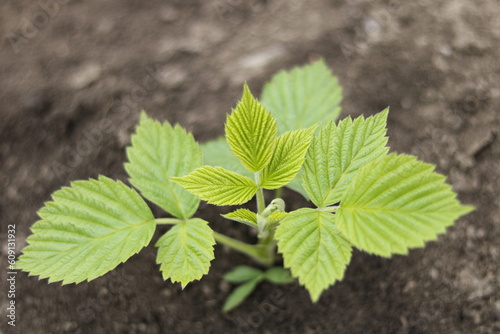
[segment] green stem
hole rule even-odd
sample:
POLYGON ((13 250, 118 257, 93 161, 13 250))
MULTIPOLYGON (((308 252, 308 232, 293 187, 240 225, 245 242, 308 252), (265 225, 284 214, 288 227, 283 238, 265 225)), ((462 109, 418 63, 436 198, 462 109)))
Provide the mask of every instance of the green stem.
POLYGON ((183 220, 182 219, 174 218, 157 218, 156 220, 155 218, 155 223, 159 225, 174 225, 183 222, 183 220))
POLYGON ((275 198, 281 198, 282 196, 282 194, 283 188, 279 188, 275 190, 275 198))
MULTIPOLYGON (((259 187, 256 194, 257 204, 257 211, 260 215, 262 213, 265 208, 265 202, 264 198, 263 189, 259 186, 259 187)), ((255 172, 254 175, 256 184, 258 185, 260 184, 260 172, 255 172)))
POLYGON ((268 259, 267 266, 273 266, 276 255, 276 241, 274 240, 275 228, 268 230, 266 235, 262 237, 260 237, 257 244, 265 255, 266 258, 268 259))
POLYGON ((214 238, 217 242, 225 245, 250 257, 260 263, 266 265, 273 260, 268 258, 265 253, 262 252, 259 246, 255 245, 251 245, 241 241, 232 238, 220 233, 214 231, 214 238))

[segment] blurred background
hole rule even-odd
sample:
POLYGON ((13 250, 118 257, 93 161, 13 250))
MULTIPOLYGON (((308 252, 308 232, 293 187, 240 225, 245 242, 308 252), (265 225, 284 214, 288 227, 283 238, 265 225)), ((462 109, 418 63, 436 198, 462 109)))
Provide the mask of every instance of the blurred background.
MULTIPOLYGON (((500 5, 497 0, 458 0, 436 1, 364 0, 278 1, 274 0, 148 1, 7 0, 0 3, 0 33, 3 41, 0 56, 0 273, 0 333, 456 333, 498 333, 500 329, 500 148, 498 135, 500 127, 500 5), (226 315, 220 311, 224 299, 232 287, 219 278, 237 263, 249 263, 247 259, 218 245, 210 274, 182 291, 180 286, 162 280, 152 244, 115 270, 89 283, 63 286, 18 273, 16 281, 16 328, 7 325, 7 225, 16 224, 16 251, 22 250, 31 225, 37 220, 36 212, 54 191, 73 180, 105 175, 125 181, 125 149, 143 108, 154 118, 181 124, 202 142, 222 135, 225 118, 239 99, 245 80, 256 95, 276 71, 302 65, 322 57, 338 77, 344 89, 342 117, 373 114, 390 105, 388 128, 391 150, 418 155, 420 159, 437 165, 437 171, 446 174, 462 202, 475 205, 478 209, 460 220, 435 242, 429 243, 425 249, 412 250, 409 255, 384 259, 356 251, 343 280, 325 292, 317 304, 312 304, 306 291, 297 284, 281 287, 263 284, 243 306, 226 315)), ((203 204, 199 216, 233 236, 251 239, 246 228, 230 224, 203 204)), ((308 204, 301 197, 289 191, 283 195, 292 208, 308 204)), ((159 228, 154 241, 164 230, 159 228)))

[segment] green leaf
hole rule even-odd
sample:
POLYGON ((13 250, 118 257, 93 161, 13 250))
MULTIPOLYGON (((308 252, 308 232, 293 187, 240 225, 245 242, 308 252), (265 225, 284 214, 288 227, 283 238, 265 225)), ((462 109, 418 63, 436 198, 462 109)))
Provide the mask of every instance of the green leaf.
POLYGON ((233 283, 242 283, 254 279, 258 277, 262 274, 262 270, 248 266, 242 265, 238 266, 229 272, 223 275, 223 279, 228 282, 233 283))
POLYGON ((101 176, 98 180, 78 181, 72 182, 70 187, 65 187, 55 192, 52 196, 53 201, 47 203, 37 212, 41 219, 32 226, 33 234, 27 238, 28 246, 23 250, 16 267, 35 275, 39 275, 41 279, 49 277, 49 282, 63 281, 63 284, 78 283, 85 280, 89 281, 103 275, 138 252, 150 242, 155 229, 154 218, 148 206, 137 192, 118 181, 101 176))
POLYGON ((269 225, 273 225, 278 223, 283 219, 285 218, 288 213, 279 211, 274 211, 276 212, 271 213, 267 219, 269 225))
POLYGON ((386 108, 383 112, 366 119, 362 116, 353 120, 349 117, 341 121, 337 127, 333 122, 324 128, 313 140, 307 154, 302 173, 303 185, 314 204, 319 207, 325 207, 339 202, 342 194, 360 167, 387 154, 386 122, 388 111, 386 108))
POLYGON ((303 163, 315 129, 317 124, 307 129, 289 131, 278 137, 275 150, 269 164, 263 169, 261 177, 261 187, 268 189, 276 189, 284 186, 294 179, 301 168, 303 163))
POLYGON ((407 254, 409 248, 418 247, 423 247, 425 241, 437 239, 437 233, 444 233, 446 228, 461 216, 473 210, 471 206, 462 206, 456 199, 456 195, 446 183, 444 176, 434 172, 434 165, 417 161, 414 156, 391 154, 383 158, 366 165, 355 175, 340 201, 340 207, 337 211, 337 225, 352 243, 357 247, 368 252, 387 257, 393 254, 407 254))
POLYGON ((247 209, 238 209, 234 211, 224 215, 224 213, 222 216, 228 219, 248 225, 252 227, 257 228, 257 217, 255 213, 247 209))
POLYGON ((229 145, 224 137, 220 137, 220 138, 213 140, 207 142, 200 145, 203 155, 204 164, 211 166, 219 166, 231 171, 236 172, 240 174, 248 177, 253 179, 253 173, 249 171, 244 167, 240 161, 231 151, 229 145))
POLYGON ((335 141, 335 131, 336 127, 333 122, 320 131, 313 139, 308 150, 301 174, 303 182, 303 186, 310 200, 318 207, 326 206, 326 199, 333 185, 332 179, 335 172, 335 152, 337 143, 335 141))
POLYGON ((177 125, 173 127, 167 123, 162 124, 151 119, 142 112, 140 122, 131 140, 133 145, 127 148, 127 155, 129 162, 125 164, 125 168, 130 177, 129 181, 140 191, 142 195, 161 207, 173 216, 184 219, 190 218, 196 211, 199 205, 199 198, 191 194, 181 187, 168 179, 169 177, 182 176, 187 174, 202 165, 202 158, 201 151, 193 136, 177 125))
POLYGON ((239 286, 233 290, 226 300, 223 307, 223 312, 228 312, 240 305, 255 289, 257 285, 261 280, 260 278, 256 278, 249 281, 239 286))
POLYGON ((249 178, 227 170, 221 167, 202 166, 184 177, 170 178, 174 181, 192 193, 211 204, 220 205, 237 205, 245 203, 253 197, 258 189, 258 186, 249 178))
POLYGON ((293 276, 299 278, 299 282, 306 287, 310 294, 312 300, 316 302, 322 292, 337 280, 342 280, 345 269, 350 260, 351 254, 351 245, 335 225, 335 216, 330 213, 308 208, 303 208, 298 210, 288 213, 277 228, 275 237, 278 241, 278 251, 283 254, 285 267, 290 268, 293 276))
POLYGON ((288 271, 281 267, 272 267, 267 270, 264 275, 264 278, 268 281, 274 284, 287 284, 293 282, 293 279, 288 271))
POLYGON ((208 226, 208 222, 198 218, 194 218, 175 225, 157 241, 155 246, 158 247, 157 264, 161 264, 160 269, 165 280, 169 278, 173 283, 180 282, 183 288, 189 283, 195 280, 199 280, 204 275, 208 273, 210 265, 210 261, 214 259, 214 252, 213 247, 215 243, 212 229, 208 226))
POLYGON ((252 95, 247 85, 245 84, 242 98, 236 107, 227 118, 225 129, 226 137, 232 152, 236 155, 247 169, 253 172, 261 171, 270 161, 276 144, 277 125, 272 115, 265 110, 262 106, 252 95))
POLYGON ((273 76, 272 80, 264 86, 261 98, 262 104, 273 114, 278 124, 280 134, 289 131, 312 126, 319 123, 325 123, 336 119, 341 111, 340 105, 342 98, 342 89, 337 79, 326 65, 323 60, 301 67, 297 67, 289 71, 282 71, 273 76))
POLYGON ((349 118, 340 122, 336 128, 336 141, 340 144, 335 151, 335 160, 334 168, 335 172, 332 179, 333 183, 333 188, 328 194, 325 205, 330 205, 339 202, 343 193, 359 168, 367 163, 385 156, 388 152, 386 130, 388 109, 386 109, 376 115, 370 117, 365 120, 362 116, 357 118, 353 121, 349 118))
POLYGON ((270 203, 262 212, 261 214, 263 218, 266 218, 273 213, 277 211, 285 212, 285 203, 283 199, 279 198, 274 198, 270 203))

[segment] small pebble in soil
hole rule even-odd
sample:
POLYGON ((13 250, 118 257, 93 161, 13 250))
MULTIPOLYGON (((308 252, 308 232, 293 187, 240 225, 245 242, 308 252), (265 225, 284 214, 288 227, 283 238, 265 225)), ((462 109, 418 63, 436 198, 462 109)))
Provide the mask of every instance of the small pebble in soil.
POLYGON ((438 278, 439 274, 438 270, 435 268, 431 268, 429 272, 430 277, 434 280, 436 280, 438 278))
POLYGON ((102 70, 100 65, 95 62, 88 62, 83 64, 72 73, 68 79, 68 84, 71 88, 76 89, 82 89, 88 86, 97 80, 101 75, 102 70))
POLYGON ((243 57, 231 63, 225 68, 226 76, 228 77, 232 84, 241 84, 241 82, 246 81, 262 73, 271 63, 284 58, 287 54, 287 50, 281 45, 274 45, 269 47, 259 50, 251 54, 243 56, 243 57))
POLYGON ((172 291, 168 288, 165 288, 161 290, 161 295, 165 297, 170 297, 172 295, 172 291))
POLYGON ((453 53, 453 49, 450 45, 446 44, 444 44, 440 46, 439 51, 442 55, 448 57, 452 55, 453 53))
POLYGON ((184 82, 188 79, 188 73, 181 69, 179 65, 167 65, 160 68, 157 73, 156 77, 161 83, 165 88, 173 89, 181 87, 184 82))
POLYGON ((64 322, 62 326, 62 328, 64 331, 65 332, 72 332, 78 329, 78 324, 75 322, 64 322))
POLYGON ((219 288, 221 292, 227 293, 230 289, 230 284, 227 282, 223 280, 221 280, 219 284, 219 288))
POLYGON ((238 65, 244 68, 251 69, 263 68, 269 64, 273 61, 278 59, 282 57, 287 53, 284 47, 279 45, 275 45, 248 55, 242 58, 238 61, 238 65))
POLYGON ((363 27, 365 32, 369 38, 376 40, 380 34, 382 29, 381 30, 381 26, 378 21, 374 18, 370 16, 370 17, 365 18, 363 21, 363 27))
POLYGON ((402 291, 404 295, 408 293, 416 287, 417 287, 417 283, 414 281, 409 281, 404 287, 402 291))
POLYGON ((213 294, 213 290, 210 286, 206 285, 203 285, 202 288, 203 293, 207 296, 209 296, 213 294))

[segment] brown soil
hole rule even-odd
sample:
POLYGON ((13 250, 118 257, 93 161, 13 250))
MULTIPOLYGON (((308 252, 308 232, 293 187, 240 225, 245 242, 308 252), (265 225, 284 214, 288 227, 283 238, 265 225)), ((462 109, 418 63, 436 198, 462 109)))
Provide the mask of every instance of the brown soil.
MULTIPOLYGON (((34 1, 3 1, 0 5, 2 48, 0 55, 0 196, 1 284, 0 333, 465 333, 500 333, 500 147, 499 143, 500 77, 500 6, 496 0, 401 1, 387 0, 316 1, 234 0, 200 1, 84 1, 52 0, 34 1), (157 119, 180 123, 202 141, 222 135, 225 116, 239 98, 244 80, 257 93, 276 70, 302 64, 321 56, 334 70, 344 87, 343 115, 374 114, 390 104, 389 131, 391 149, 415 154, 448 176, 462 201, 478 206, 476 211, 457 222, 446 234, 423 249, 412 250, 409 255, 385 259, 355 251, 344 280, 325 292, 317 304, 311 304, 307 292, 297 285, 277 287, 264 283, 242 307, 226 315, 219 310, 231 287, 220 280, 222 274, 236 264, 249 262, 245 257, 218 246, 210 274, 184 290, 161 279, 152 245, 109 274, 89 283, 63 286, 18 273, 16 284, 17 327, 7 326, 6 248, 7 224, 15 224, 18 250, 23 247, 31 225, 37 220, 36 213, 53 191, 73 180, 105 175, 125 181, 124 151, 142 108, 157 119)), ((230 225, 204 204, 198 215, 212 222, 214 228, 242 238, 252 238, 245 227, 230 225)), ((285 198, 292 208, 307 204, 298 196, 286 191, 285 198)))

